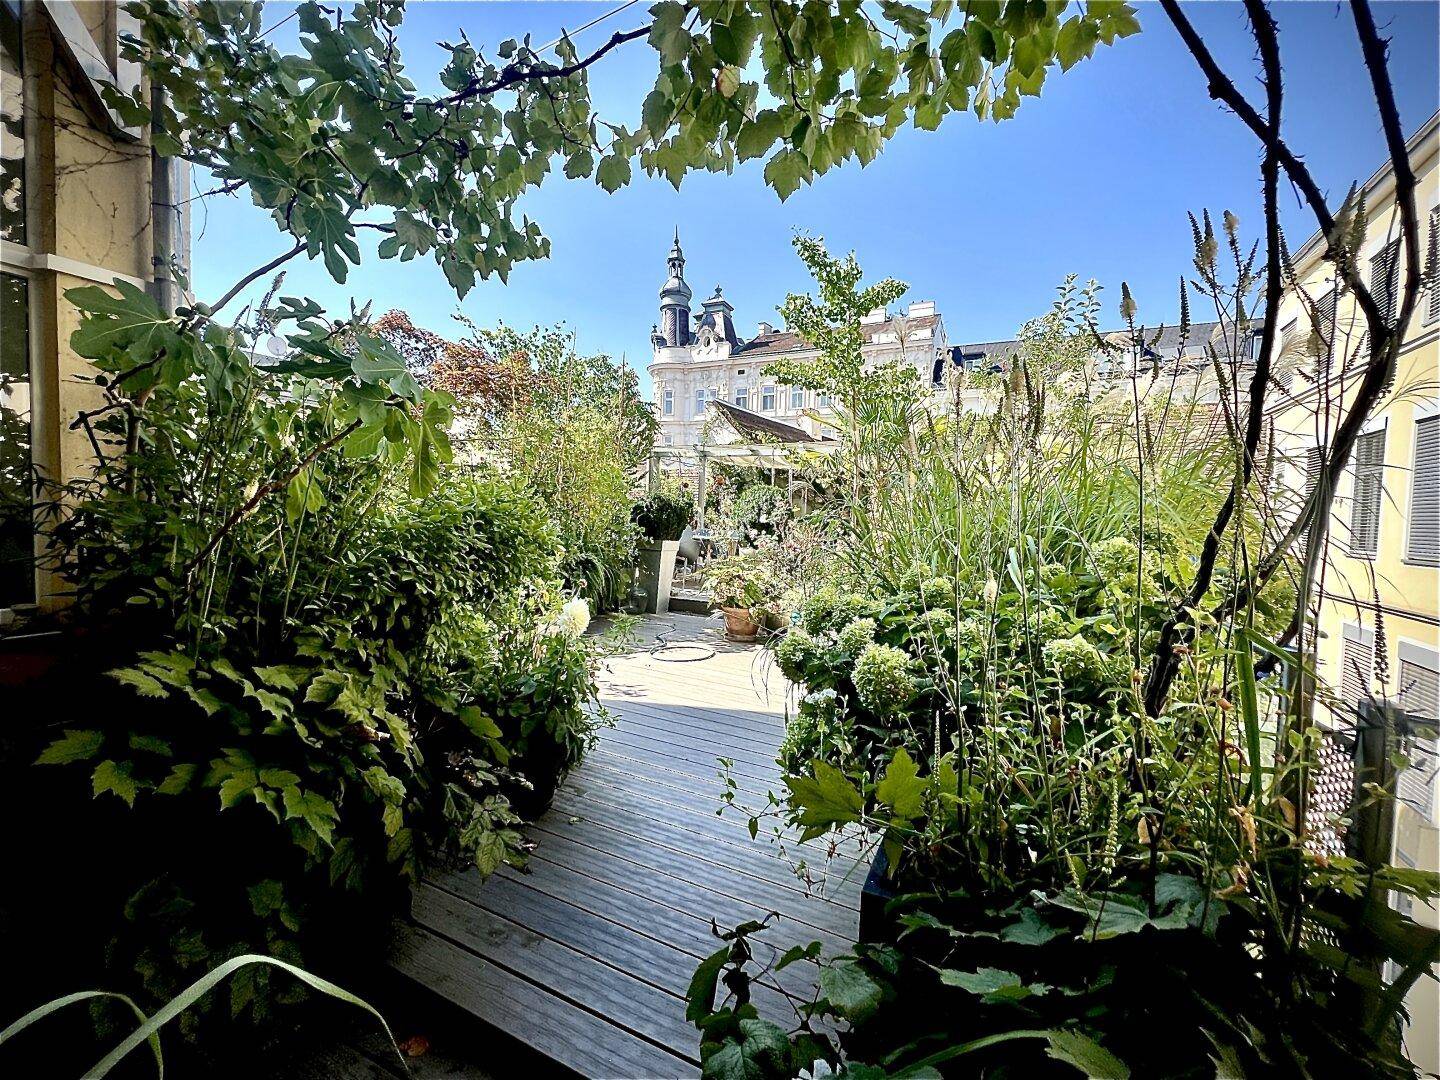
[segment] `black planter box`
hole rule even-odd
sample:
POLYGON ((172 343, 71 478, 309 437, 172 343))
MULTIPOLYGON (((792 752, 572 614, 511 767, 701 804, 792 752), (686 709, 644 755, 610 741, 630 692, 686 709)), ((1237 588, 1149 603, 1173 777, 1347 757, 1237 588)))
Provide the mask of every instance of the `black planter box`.
POLYGON ((863 944, 893 943, 897 936, 898 926, 893 916, 886 911, 887 906, 897 893, 889 877, 889 863, 882 844, 877 849, 861 893, 858 941, 863 944))

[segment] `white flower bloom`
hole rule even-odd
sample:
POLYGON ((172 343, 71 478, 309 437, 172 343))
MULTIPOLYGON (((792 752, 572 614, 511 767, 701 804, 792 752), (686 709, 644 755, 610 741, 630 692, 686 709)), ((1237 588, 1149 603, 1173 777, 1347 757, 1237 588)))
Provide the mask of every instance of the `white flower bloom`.
POLYGON ((570 637, 577 638, 584 634, 591 620, 591 614, 587 601, 579 596, 566 602, 562 607, 556 622, 556 628, 570 637))
POLYGON ((998 582, 992 577, 987 580, 984 589, 984 600, 987 605, 994 605, 998 594, 998 582))

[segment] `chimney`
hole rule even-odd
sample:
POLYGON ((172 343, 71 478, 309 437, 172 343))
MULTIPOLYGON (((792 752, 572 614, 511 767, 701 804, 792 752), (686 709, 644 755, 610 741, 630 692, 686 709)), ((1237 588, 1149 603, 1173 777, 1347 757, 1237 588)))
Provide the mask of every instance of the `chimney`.
POLYGON ((878 307, 861 317, 861 324, 884 323, 888 317, 885 307, 878 307))
POLYGON ((772 325, 765 321, 758 322, 757 337, 763 337, 768 336, 775 332, 772 325))
POLYGON ((936 314, 935 302, 931 300, 911 302, 907 310, 907 317, 914 318, 932 316, 936 314))

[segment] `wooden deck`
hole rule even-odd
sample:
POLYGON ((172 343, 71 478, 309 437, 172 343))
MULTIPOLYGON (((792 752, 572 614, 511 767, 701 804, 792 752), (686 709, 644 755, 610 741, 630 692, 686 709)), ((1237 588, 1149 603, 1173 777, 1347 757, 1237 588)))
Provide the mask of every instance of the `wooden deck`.
MULTIPOLYGON (((846 949, 856 935, 861 877, 853 857, 826 862, 823 852, 751 837, 741 814, 719 816, 718 758, 732 759, 739 800, 758 807, 780 783, 774 757, 783 732, 784 681, 756 648, 727 643, 718 620, 669 614, 642 623, 642 643, 632 652, 608 662, 601 678, 601 700, 619 719, 560 790, 552 809, 529 830, 536 847, 527 873, 505 868, 485 882, 473 871, 430 875, 414 892, 411 923, 400 929, 391 954, 393 968, 564 1068, 586 1077, 665 1078, 698 1075, 698 1032, 684 1017, 684 995, 697 962, 720 946, 711 933, 712 917, 722 928, 775 911, 780 920, 759 940, 778 950, 819 938, 830 949, 846 949), (668 662, 649 651, 660 635, 667 641, 703 643, 716 651, 709 660, 668 662), (815 880, 808 889, 794 867, 804 857, 815 880)), ((756 1003, 785 1019, 791 1015, 775 984, 757 987, 756 1003)), ((776 976, 792 992, 808 992, 806 965, 795 965, 776 976)))

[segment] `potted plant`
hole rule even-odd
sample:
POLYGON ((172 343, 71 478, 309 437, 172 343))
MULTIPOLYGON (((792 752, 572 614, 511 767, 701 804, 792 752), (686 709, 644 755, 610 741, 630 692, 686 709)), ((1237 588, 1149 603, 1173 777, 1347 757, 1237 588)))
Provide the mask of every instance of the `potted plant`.
POLYGON ((690 497, 679 489, 660 488, 636 502, 632 508, 631 519, 641 534, 638 560, 639 584, 646 597, 645 611, 658 614, 667 612, 679 540, 690 519, 692 504, 690 497))
POLYGON ((727 637, 736 641, 754 641, 759 633, 760 621, 764 616, 763 607, 776 591, 771 573, 753 552, 717 561, 706 569, 705 579, 714 600, 725 615, 727 637))

